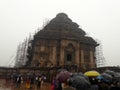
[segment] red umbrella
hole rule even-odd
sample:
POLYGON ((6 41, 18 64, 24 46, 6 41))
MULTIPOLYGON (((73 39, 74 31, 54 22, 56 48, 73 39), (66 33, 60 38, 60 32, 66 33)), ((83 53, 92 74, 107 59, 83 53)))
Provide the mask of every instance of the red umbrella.
POLYGON ((61 82, 65 82, 69 79, 71 75, 70 72, 66 71, 61 71, 61 72, 57 74, 56 79, 61 82))

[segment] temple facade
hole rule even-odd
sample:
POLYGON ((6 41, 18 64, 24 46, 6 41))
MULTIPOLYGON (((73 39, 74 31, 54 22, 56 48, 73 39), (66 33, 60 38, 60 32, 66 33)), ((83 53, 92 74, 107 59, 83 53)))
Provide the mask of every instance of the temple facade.
POLYGON ((56 15, 56 17, 51 20, 43 29, 39 31, 34 35, 34 39, 31 41, 31 45, 28 49, 29 56, 28 54, 28 60, 27 65, 29 65, 31 67, 43 67, 56 66, 73 65, 77 65, 77 67, 86 68, 95 68, 96 66, 96 61, 95 50, 96 46, 98 46, 97 42, 91 37, 86 36, 86 35, 85 31, 82 30, 77 23, 73 22, 67 15, 63 13, 60 13, 56 15))

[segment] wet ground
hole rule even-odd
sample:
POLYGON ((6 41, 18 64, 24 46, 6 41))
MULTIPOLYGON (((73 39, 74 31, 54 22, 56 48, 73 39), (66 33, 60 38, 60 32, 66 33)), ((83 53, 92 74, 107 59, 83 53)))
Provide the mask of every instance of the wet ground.
POLYGON ((28 89, 26 88, 25 83, 21 84, 20 88, 15 87, 15 84, 8 80, 2 79, 0 79, 0 90, 50 90, 50 84, 49 83, 45 83, 40 87, 42 88, 37 88, 36 84, 35 86, 34 84, 33 87, 28 89))

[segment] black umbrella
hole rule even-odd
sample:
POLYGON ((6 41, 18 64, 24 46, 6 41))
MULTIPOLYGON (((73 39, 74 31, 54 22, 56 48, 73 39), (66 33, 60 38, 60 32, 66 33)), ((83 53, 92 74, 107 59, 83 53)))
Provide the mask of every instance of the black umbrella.
POLYGON ((115 73, 115 77, 120 77, 120 73, 115 73))
POLYGON ((103 73, 106 73, 112 76, 113 78, 115 76, 115 72, 111 70, 107 70, 103 73))
POLYGON ((84 78, 84 77, 76 75, 74 75, 70 78, 71 86, 72 86, 78 90, 88 90, 90 87, 90 85, 89 81, 84 78))
POLYGON ((13 80, 14 79, 16 79, 19 75, 20 74, 14 73, 12 75, 13 80))
POLYGON ((15 77, 19 75, 17 73, 13 73, 12 76, 15 77))
POLYGON ((33 75, 33 73, 29 72, 27 73, 27 77, 31 78, 33 75))
POLYGON ((72 76, 80 76, 84 78, 89 81, 89 78, 81 72, 77 73, 73 73, 72 76))
POLYGON ((120 82, 120 73, 115 73, 114 80, 115 78, 115 80, 120 82))
POLYGON ((101 76, 102 76, 104 81, 108 82, 112 82, 113 77, 110 75, 106 73, 102 73, 101 76))

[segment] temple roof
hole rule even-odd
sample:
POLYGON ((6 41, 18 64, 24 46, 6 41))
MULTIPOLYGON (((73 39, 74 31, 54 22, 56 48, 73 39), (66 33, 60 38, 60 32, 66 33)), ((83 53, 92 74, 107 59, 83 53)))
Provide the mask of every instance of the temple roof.
POLYGON ((56 15, 56 17, 51 20, 44 28, 34 35, 34 39, 59 39, 57 40, 64 39, 68 39, 77 40, 83 43, 87 43, 97 45, 96 41, 93 39, 91 38, 93 37, 87 37, 85 31, 83 31, 80 27, 79 29, 79 25, 71 20, 65 13, 60 13, 56 15))

